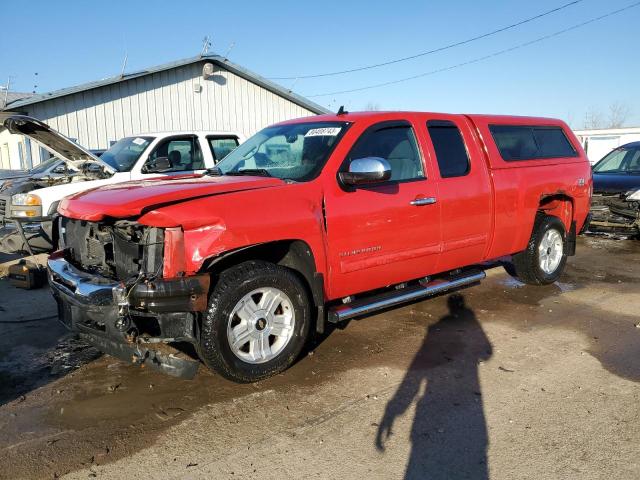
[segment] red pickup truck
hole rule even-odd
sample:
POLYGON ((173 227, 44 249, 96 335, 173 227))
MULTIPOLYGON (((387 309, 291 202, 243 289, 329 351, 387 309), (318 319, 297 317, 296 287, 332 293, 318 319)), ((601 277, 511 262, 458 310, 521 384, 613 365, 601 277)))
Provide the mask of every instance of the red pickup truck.
POLYGON ((476 283, 485 277, 484 269, 500 264, 525 284, 553 283, 563 271, 567 256, 575 253, 576 233, 585 227, 592 187, 590 165, 577 139, 563 121, 543 118, 403 112, 341 113, 283 122, 260 131, 202 176, 133 182, 103 187, 65 199, 60 203, 56 230, 59 249, 48 259, 49 278, 62 321, 104 352, 179 375, 192 376, 199 363, 168 352, 166 344, 192 343, 205 365, 236 382, 257 381, 286 369, 295 361, 312 329, 322 333, 327 322, 339 322, 384 308, 476 283))

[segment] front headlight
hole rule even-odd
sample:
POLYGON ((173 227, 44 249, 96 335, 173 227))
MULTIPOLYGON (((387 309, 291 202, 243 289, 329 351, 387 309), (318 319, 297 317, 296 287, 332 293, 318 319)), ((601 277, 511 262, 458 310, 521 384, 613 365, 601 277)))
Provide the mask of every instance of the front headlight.
POLYGON ((42 216, 42 203, 41 198, 37 195, 26 193, 19 194, 16 194, 11 197, 11 218, 34 218, 42 216))
POLYGON ((39 196, 34 194, 24 193, 19 193, 21 194, 16 194, 12 196, 11 202, 13 206, 41 206, 42 202, 39 196))
POLYGON ((626 198, 627 201, 640 201, 640 189, 638 189, 630 193, 626 198))

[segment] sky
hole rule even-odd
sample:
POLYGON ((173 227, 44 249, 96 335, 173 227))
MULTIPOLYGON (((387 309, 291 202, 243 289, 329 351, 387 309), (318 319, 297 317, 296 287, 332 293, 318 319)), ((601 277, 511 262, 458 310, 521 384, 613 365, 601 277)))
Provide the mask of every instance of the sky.
MULTIPOLYGON (((355 68, 409 56, 476 37, 569 3, 571 0, 505 1, 416 1, 390 0, 302 2, 298 1, 129 1, 32 0, 25 2, 3 2, 0 16, 12 20, 2 22, 0 57, 0 85, 11 76, 11 90, 40 93, 120 74, 126 54, 126 73, 200 54, 205 36, 212 38, 210 52, 225 55, 232 61, 267 78, 304 76, 355 68)), ((352 112, 370 107, 385 110, 412 110, 460 113, 488 113, 559 117, 580 129, 588 112, 600 112, 605 119, 612 104, 624 105, 627 111, 626 126, 640 126, 640 70, 639 51, 640 6, 540 42, 460 67, 395 84, 349 93, 322 95, 392 81, 454 66, 525 43, 633 4, 636 0, 583 0, 574 5, 515 28, 453 48, 395 64, 353 73, 317 78, 276 80, 282 85, 334 111, 341 105, 352 112)))

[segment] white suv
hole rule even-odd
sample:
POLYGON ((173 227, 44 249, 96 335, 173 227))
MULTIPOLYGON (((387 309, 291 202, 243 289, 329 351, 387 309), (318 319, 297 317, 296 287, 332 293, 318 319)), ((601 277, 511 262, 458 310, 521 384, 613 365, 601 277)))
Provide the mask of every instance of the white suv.
POLYGON ((99 157, 68 139, 39 120, 25 116, 16 115, 6 119, 4 125, 11 133, 25 135, 64 161, 74 173, 57 180, 53 186, 33 179, 27 179, 5 183, 0 189, 0 227, 0 252, 13 253, 29 250, 16 223, 21 224, 33 250, 46 251, 51 250, 51 221, 60 200, 64 197, 104 185, 134 180, 171 177, 180 175, 204 173, 243 141, 242 135, 233 132, 203 131, 158 132, 122 138, 99 157))

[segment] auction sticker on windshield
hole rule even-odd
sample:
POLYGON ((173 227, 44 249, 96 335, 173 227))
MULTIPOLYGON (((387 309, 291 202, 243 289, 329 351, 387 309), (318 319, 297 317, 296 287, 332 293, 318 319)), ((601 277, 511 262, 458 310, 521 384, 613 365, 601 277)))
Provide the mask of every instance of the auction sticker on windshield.
POLYGON ((137 145, 142 145, 147 142, 146 141, 145 139, 141 138, 137 137, 139 138, 135 138, 132 142, 137 145))
POLYGON ((322 136, 334 136, 338 135, 341 130, 341 127, 327 127, 323 128, 318 128, 310 129, 305 135, 305 137, 322 136))

